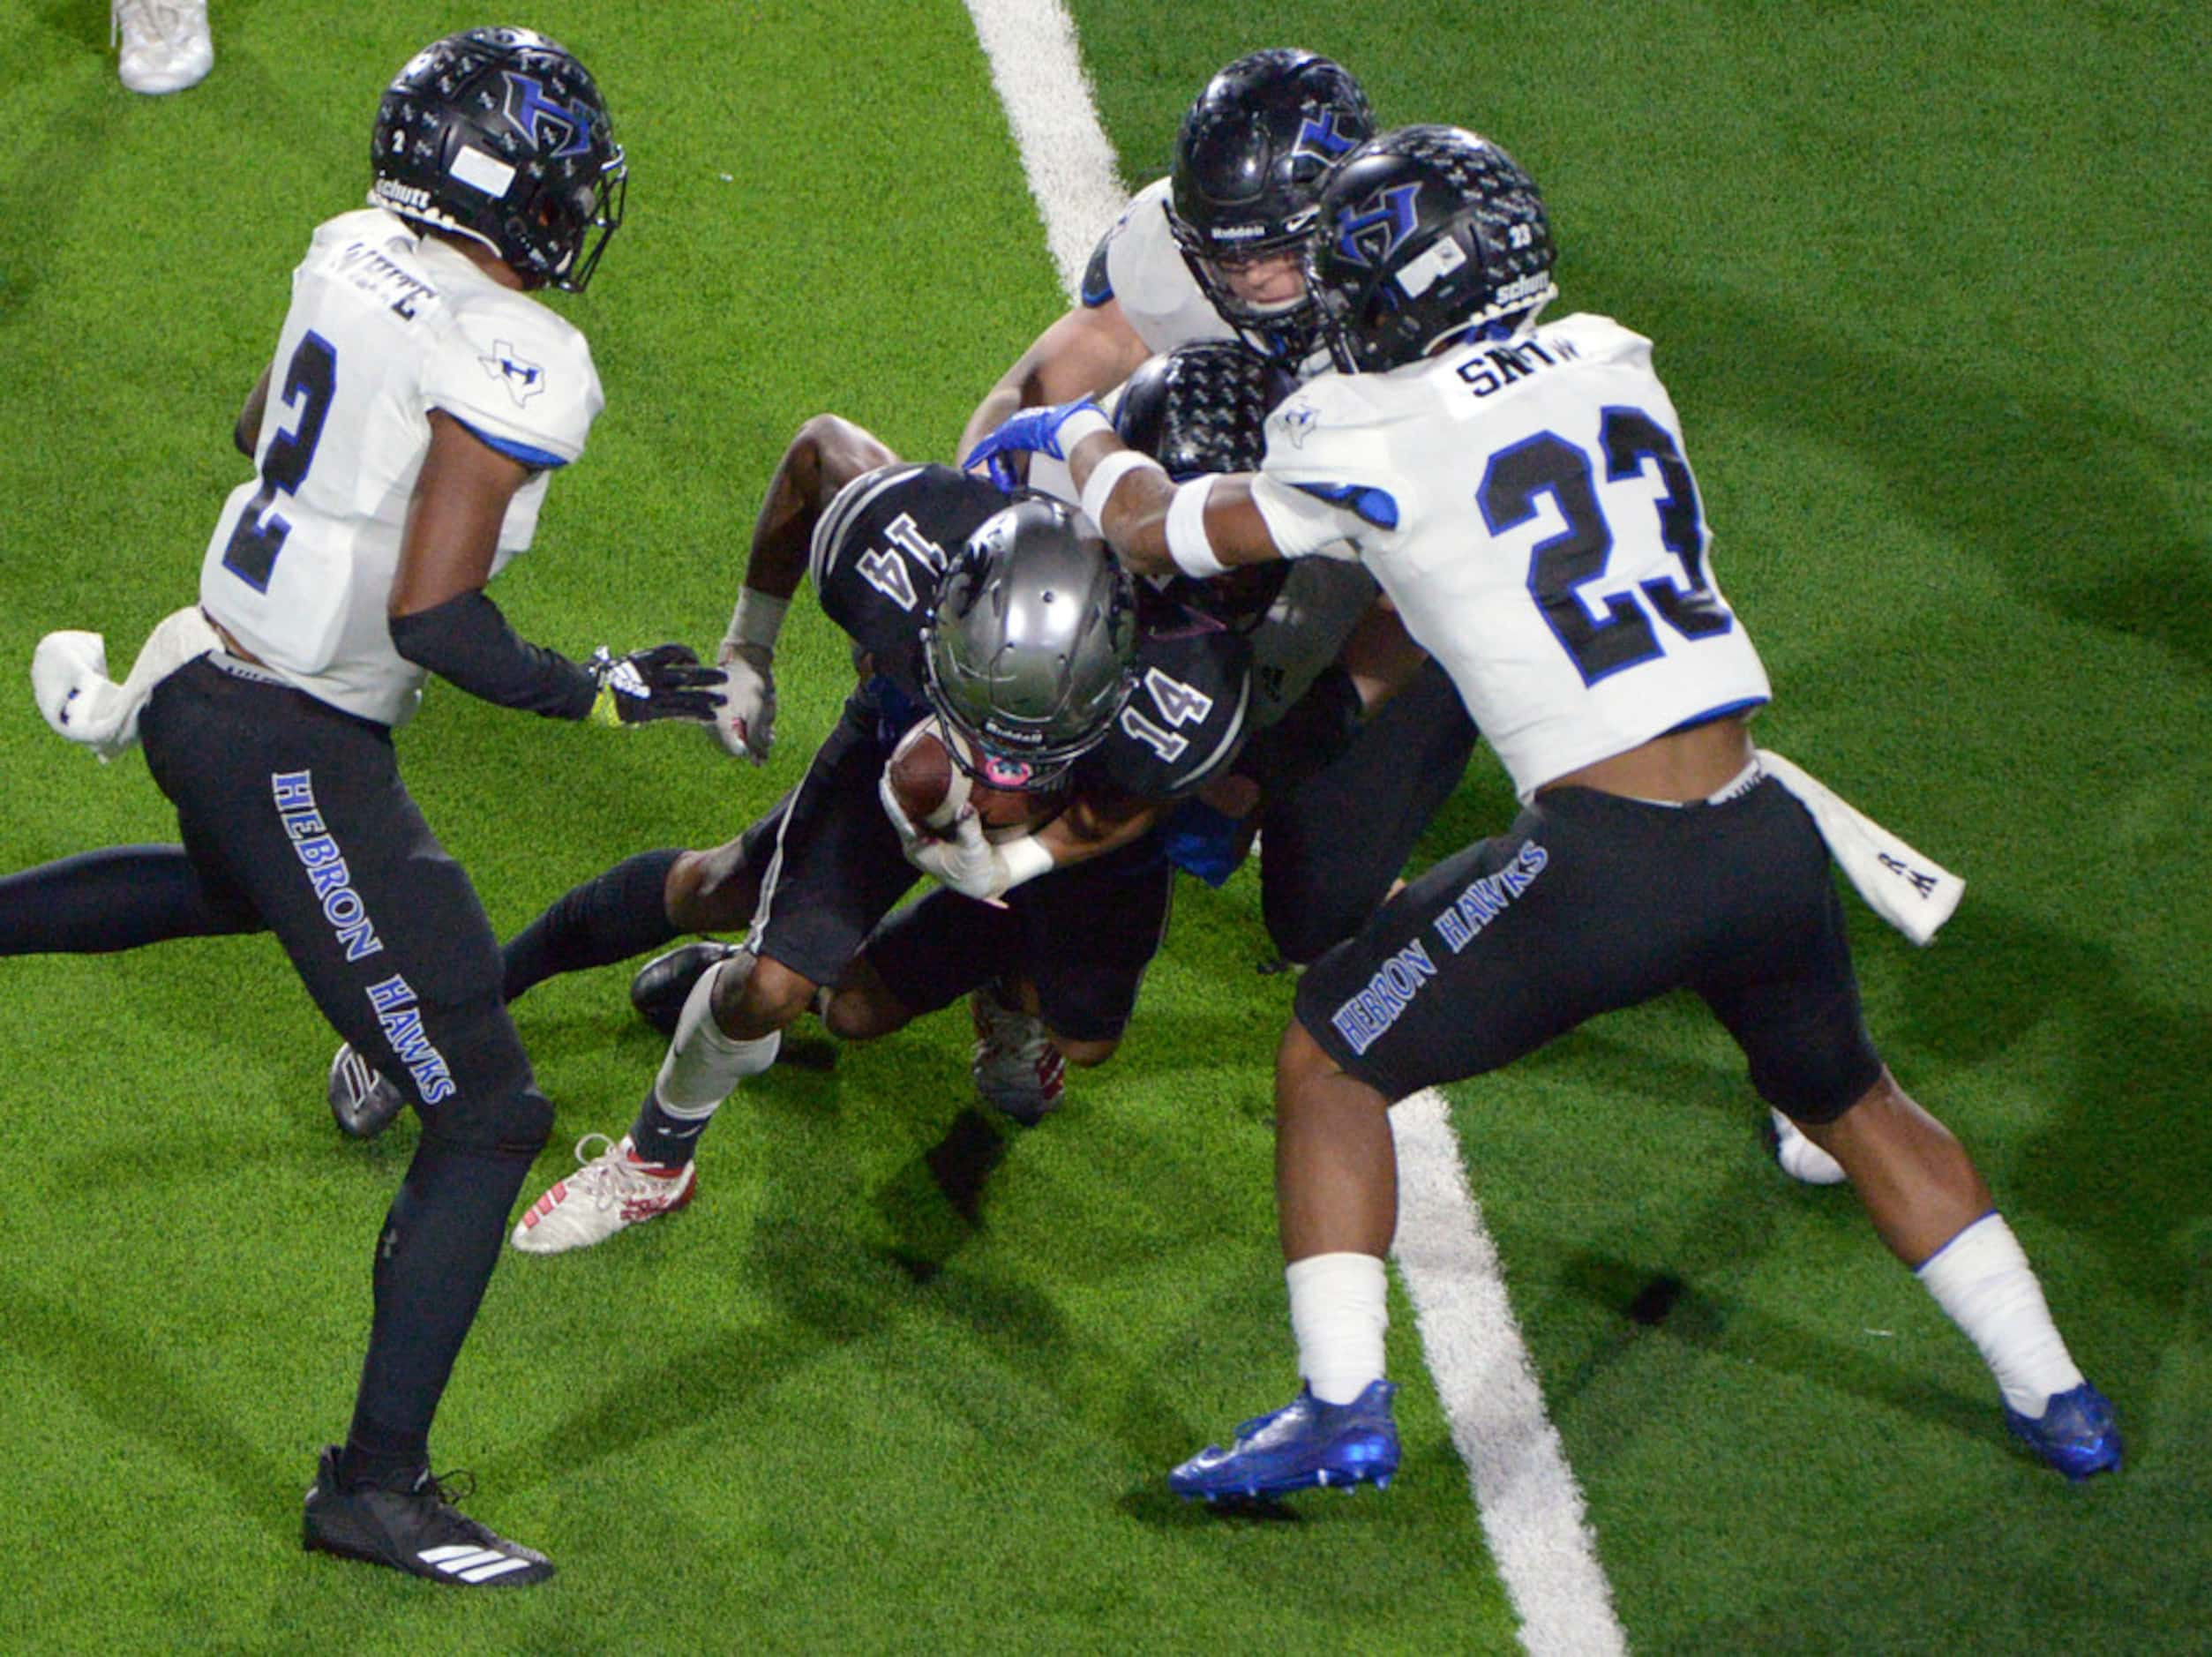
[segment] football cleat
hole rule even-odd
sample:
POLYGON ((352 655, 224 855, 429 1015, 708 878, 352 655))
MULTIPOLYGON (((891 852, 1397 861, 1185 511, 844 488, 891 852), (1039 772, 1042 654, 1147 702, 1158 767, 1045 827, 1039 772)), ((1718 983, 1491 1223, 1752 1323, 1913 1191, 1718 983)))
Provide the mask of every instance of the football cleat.
POLYGON ((970 1005, 976 1035, 971 1072, 983 1101, 1024 1126, 1033 1126, 1060 1106, 1064 1088, 1065 1061, 1038 1016, 1009 1003, 994 986, 972 992, 970 1005))
POLYGON ((1240 1424, 1230 1449, 1211 1446, 1169 1473, 1169 1488, 1187 1499, 1258 1499, 1317 1486, 1346 1487, 1369 1481, 1385 1488, 1398 1466, 1401 1450, 1392 1413, 1395 1383, 1377 1379, 1348 1405, 1331 1405, 1316 1398, 1308 1386, 1289 1406, 1240 1424))
POLYGON ((2041 1417, 2031 1419, 2006 1406, 2005 1417, 2012 1432, 2071 1481, 2079 1482, 2099 1473, 2121 1470, 2123 1447, 2111 1401, 2087 1382, 2067 1391, 2051 1397, 2041 1417))
POLYGON ((421 1467, 392 1484, 342 1485, 338 1475, 339 1448, 330 1445, 321 1451, 315 1480, 305 1495, 302 1546, 458 1586, 522 1586, 544 1581, 555 1573, 544 1555, 510 1541, 460 1512, 453 1503, 468 1492, 455 1488, 454 1474, 442 1481, 421 1467))
POLYGON ((214 56, 206 0, 112 0, 110 45, 120 45, 119 77, 128 90, 156 96, 182 90, 197 84, 211 71, 214 56))
POLYGON ((408 1103, 404 1091, 383 1076, 349 1044, 341 1044, 333 1058, 328 1076, 327 1100, 339 1129, 349 1136, 361 1139, 374 1138, 388 1127, 408 1103))
POLYGON ((1779 1111, 1770 1111, 1773 1154, 1781 1170, 1795 1181, 1813 1185, 1830 1185, 1845 1182, 1848 1176, 1834 1158, 1811 1140, 1790 1119, 1779 1111))
POLYGON ((673 1038, 682 1010, 699 978, 717 962, 739 951, 739 947, 712 941, 701 941, 680 946, 649 960, 634 977, 630 993, 634 1008, 645 1021, 664 1036, 673 1038))
POLYGON ((596 1245, 632 1225, 680 1209, 691 1201, 696 1188, 696 1166, 692 1162, 675 1168, 638 1160, 630 1136, 611 1143, 605 1135, 590 1134, 580 1140, 574 1151, 581 1168, 552 1186, 530 1206, 511 1235, 512 1245, 525 1252, 549 1254, 596 1245), (604 1150, 587 1151, 595 1142, 604 1150))

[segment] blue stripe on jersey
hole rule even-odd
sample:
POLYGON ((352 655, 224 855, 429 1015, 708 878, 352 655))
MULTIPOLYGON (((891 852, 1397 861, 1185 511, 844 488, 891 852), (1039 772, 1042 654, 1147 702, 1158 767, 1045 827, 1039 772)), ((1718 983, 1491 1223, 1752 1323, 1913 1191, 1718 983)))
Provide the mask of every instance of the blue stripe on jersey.
POLYGON ((1394 529, 1398 527, 1399 514, 1395 499, 1383 490, 1358 485, 1301 483, 1293 486, 1333 505, 1348 507, 1366 521, 1382 529, 1394 529))
POLYGON ((1098 308, 1113 300, 1114 296, 1108 265, 1108 249, 1113 238, 1112 231, 1095 248, 1088 262, 1080 288, 1080 302, 1086 308, 1098 308))
POLYGON ((1752 697, 1742 699, 1706 710, 1684 719, 1661 734, 1671 735, 1684 731, 1766 705, 1770 699, 1766 697, 1752 697))
POLYGON ((531 469, 551 469, 564 466, 568 462, 564 457, 515 440, 492 435, 455 416, 452 416, 475 437, 488 446, 531 469))

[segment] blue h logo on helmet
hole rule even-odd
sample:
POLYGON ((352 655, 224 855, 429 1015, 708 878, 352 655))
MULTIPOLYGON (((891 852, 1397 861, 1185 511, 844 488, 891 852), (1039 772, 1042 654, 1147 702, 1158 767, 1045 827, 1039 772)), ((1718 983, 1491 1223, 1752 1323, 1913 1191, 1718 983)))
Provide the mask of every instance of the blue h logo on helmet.
POLYGON ((1379 192, 1358 214, 1347 209, 1338 214, 1338 250, 1347 261, 1362 266, 1381 265, 1413 233, 1416 223, 1415 199, 1420 185, 1409 182, 1379 192), (1380 244, 1375 246, 1379 230, 1380 244))
POLYGON ((588 153, 590 147, 593 115, 589 109, 562 104, 550 98, 541 82, 507 70, 501 71, 507 86, 504 116, 541 152, 557 160, 588 153))
POLYGON ((1292 156, 1307 155, 1326 162, 1353 148, 1355 141, 1336 131, 1340 111, 1326 110, 1318 119, 1307 116, 1303 120, 1292 151, 1292 156))

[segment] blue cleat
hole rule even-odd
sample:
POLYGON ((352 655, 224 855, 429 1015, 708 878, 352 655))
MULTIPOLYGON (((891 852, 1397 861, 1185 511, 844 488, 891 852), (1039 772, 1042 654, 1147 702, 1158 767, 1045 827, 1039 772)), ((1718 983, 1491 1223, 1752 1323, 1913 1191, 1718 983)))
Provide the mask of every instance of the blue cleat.
POLYGON ((2010 1430, 2068 1479, 2078 1482, 2101 1473, 2119 1471, 2122 1464, 2122 1444, 2112 1406, 2102 1393, 2086 1382, 2069 1391, 2051 1397, 2042 1417, 2032 1420, 2006 1406, 2004 1413, 2010 1430))
POLYGON ((1349 1405, 1331 1405, 1315 1398, 1308 1386, 1292 1403, 1271 1413, 1239 1424, 1230 1450, 1211 1446, 1169 1473, 1170 1488, 1187 1499, 1262 1498, 1316 1486, 1349 1487, 1366 1481, 1385 1488, 1399 1465, 1400 1449, 1391 1404, 1397 1387, 1385 1380, 1376 1380, 1349 1405))

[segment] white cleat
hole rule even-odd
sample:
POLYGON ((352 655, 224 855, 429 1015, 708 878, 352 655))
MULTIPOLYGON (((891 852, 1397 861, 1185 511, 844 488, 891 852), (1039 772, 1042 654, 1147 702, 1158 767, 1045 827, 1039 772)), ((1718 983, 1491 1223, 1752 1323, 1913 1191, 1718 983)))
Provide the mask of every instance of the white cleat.
POLYGON ((127 89, 145 94, 163 94, 185 89, 202 80, 213 68, 214 54, 206 0, 113 0, 111 13, 111 44, 120 44, 119 77, 127 89))
POLYGON ((1040 1018, 1009 1003, 993 986, 971 993, 970 1004, 976 1037, 971 1070, 979 1094, 987 1104, 1024 1126, 1032 1126, 1060 1106, 1064 1086, 1065 1059, 1053 1044, 1040 1018))
POLYGON ((590 1134, 579 1140, 575 1151, 581 1168, 553 1185, 531 1205, 511 1235, 512 1246, 525 1252, 550 1254, 599 1244, 628 1226, 683 1207, 696 1192, 696 1166, 691 1162, 676 1170, 637 1160, 628 1135, 614 1143, 604 1135, 590 1134))
POLYGON ((1848 1178, 1844 1169, 1831 1155, 1812 1142, 1784 1114, 1775 1110, 1770 1113, 1775 1135, 1775 1158, 1783 1172, 1796 1181, 1812 1185, 1832 1185, 1844 1182, 1848 1178))

